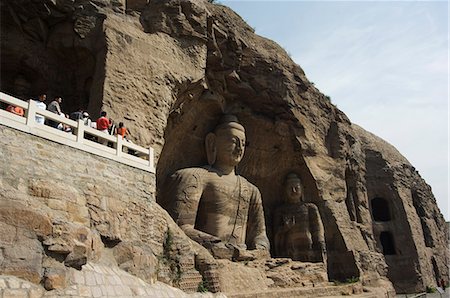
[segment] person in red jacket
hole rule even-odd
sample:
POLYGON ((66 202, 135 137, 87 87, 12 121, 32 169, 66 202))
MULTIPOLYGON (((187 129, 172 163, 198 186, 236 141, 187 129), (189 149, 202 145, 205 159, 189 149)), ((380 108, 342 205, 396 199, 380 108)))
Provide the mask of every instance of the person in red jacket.
MULTIPOLYGON (((98 131, 99 130, 107 134, 108 134, 108 130, 111 125, 110 121, 109 120, 106 116, 107 116, 107 113, 104 111, 102 111, 100 115, 101 117, 97 119, 96 123, 96 127, 98 131)), ((105 144, 107 144, 107 140, 100 140, 100 143, 105 144)))

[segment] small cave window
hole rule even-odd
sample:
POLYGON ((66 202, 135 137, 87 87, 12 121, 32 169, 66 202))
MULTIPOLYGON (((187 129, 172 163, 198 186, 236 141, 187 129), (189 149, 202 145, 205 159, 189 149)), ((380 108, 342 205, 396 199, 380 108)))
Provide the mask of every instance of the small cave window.
POLYGON ((390 211, 389 209, 389 205, 386 199, 377 197, 377 198, 372 199, 371 203, 372 207, 372 215, 374 220, 377 221, 390 221, 391 219, 390 211))
POLYGON ((386 231, 384 231, 380 233, 380 240, 383 250, 383 254, 386 255, 394 255, 396 254, 395 249, 393 238, 391 233, 386 231))

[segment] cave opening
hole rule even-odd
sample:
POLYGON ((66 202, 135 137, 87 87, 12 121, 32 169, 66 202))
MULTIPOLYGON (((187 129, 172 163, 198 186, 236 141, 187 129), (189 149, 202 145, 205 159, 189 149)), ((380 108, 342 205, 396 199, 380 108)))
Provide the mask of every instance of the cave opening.
POLYGON ((396 254, 394 242, 391 232, 384 231, 380 233, 380 240, 382 247, 384 256, 385 255, 394 255, 396 254))
POLYGON ((387 200, 383 198, 378 197, 373 199, 372 199, 371 203, 373 220, 376 221, 383 222, 390 221, 391 219, 389 204, 387 200))

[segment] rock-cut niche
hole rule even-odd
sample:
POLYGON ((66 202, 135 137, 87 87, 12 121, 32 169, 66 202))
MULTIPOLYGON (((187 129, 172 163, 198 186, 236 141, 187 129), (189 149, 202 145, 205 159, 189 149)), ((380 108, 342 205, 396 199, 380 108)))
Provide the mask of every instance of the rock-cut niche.
POLYGON ((47 93, 47 104, 57 95, 63 98, 62 109, 67 114, 80 108, 89 111, 91 115, 97 115, 102 105, 104 74, 104 63, 106 55, 106 46, 105 39, 102 29, 102 20, 98 19, 89 34, 82 38, 75 32, 71 14, 56 17, 53 13, 41 17, 38 3, 30 6, 29 10, 24 10, 12 3, 2 4, 1 15, 1 51, 0 67, 1 71, 0 84, 0 90, 24 100, 35 98, 42 93, 47 93))
MULTIPOLYGON (((223 104, 215 100, 202 97, 200 92, 192 90, 180 93, 176 101, 171 108, 164 134, 164 145, 157 166, 157 185, 158 191, 157 202, 170 213, 173 202, 166 196, 168 192, 165 183, 170 175, 176 171, 183 168, 206 165, 205 137, 216 125, 224 111, 236 115, 245 128, 247 140, 244 156, 236 171, 259 188, 262 196, 267 234, 273 249, 274 235, 274 212, 284 201, 284 182, 287 175, 292 172, 298 174, 303 183, 305 201, 314 203, 318 207, 323 220, 328 257, 328 273, 330 279, 343 280, 359 274, 353 254, 348 252, 331 210, 320 198, 316 183, 302 155, 301 149, 296 141, 294 133, 290 134, 290 128, 288 123, 274 120, 268 115, 262 115, 255 112, 257 107, 251 107, 239 102, 223 104)), ((271 250, 272 257, 280 257, 271 250)))
POLYGON ((391 216, 388 202, 387 200, 383 198, 378 197, 373 199, 372 199, 371 203, 372 207, 372 212, 373 220, 379 222, 386 222, 391 220, 391 216))
POLYGON ((394 241, 391 233, 387 231, 384 231, 380 233, 380 241, 384 255, 394 255, 396 254, 395 249, 394 241))

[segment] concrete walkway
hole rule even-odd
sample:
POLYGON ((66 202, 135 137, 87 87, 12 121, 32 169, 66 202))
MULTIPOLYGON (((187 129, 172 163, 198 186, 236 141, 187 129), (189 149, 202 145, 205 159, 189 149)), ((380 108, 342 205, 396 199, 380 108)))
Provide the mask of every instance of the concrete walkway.
POLYGON ((420 294, 402 294, 396 295, 396 298, 449 298, 450 296, 450 288, 447 288, 444 294, 437 293, 425 293, 424 295, 420 296, 420 294))

